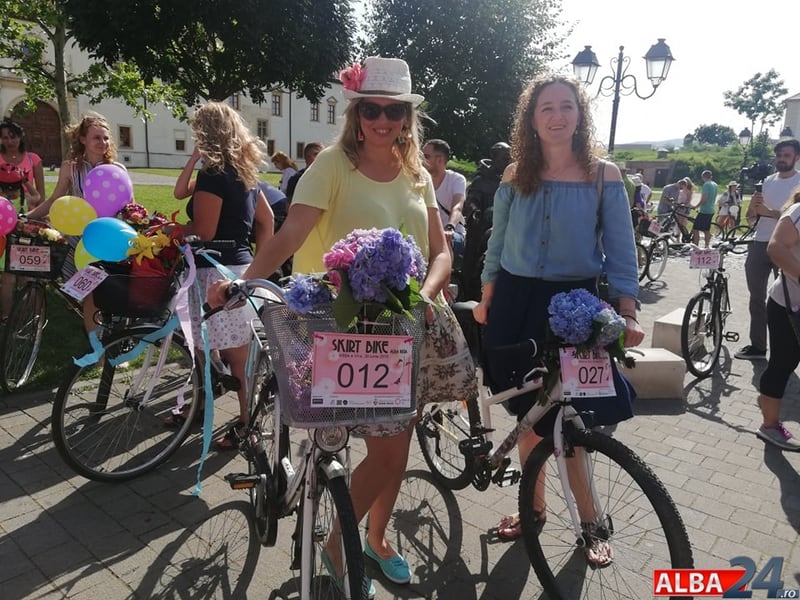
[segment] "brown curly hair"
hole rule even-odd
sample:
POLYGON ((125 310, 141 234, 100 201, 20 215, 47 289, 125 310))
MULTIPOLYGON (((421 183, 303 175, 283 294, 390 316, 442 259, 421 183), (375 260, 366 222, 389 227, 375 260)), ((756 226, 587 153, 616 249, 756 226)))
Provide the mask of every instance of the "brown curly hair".
POLYGON ((80 138, 86 136, 90 127, 95 126, 105 129, 109 132, 109 143, 108 148, 103 156, 103 162, 107 164, 114 163, 117 157, 117 152, 115 144, 110 134, 111 128, 107 120, 101 115, 97 113, 91 112, 84 115, 80 122, 74 125, 68 126, 66 130, 70 140, 70 159, 75 161, 78 168, 82 166, 84 154, 86 149, 80 138))
POLYGON ((591 114, 589 98, 582 86, 575 79, 555 74, 548 74, 532 80, 520 96, 515 113, 511 138, 511 153, 512 161, 516 162, 516 167, 512 180, 513 186, 525 194, 535 193, 542 181, 542 173, 546 166, 540 140, 532 125, 534 112, 541 93, 548 86, 560 83, 570 88, 574 93, 579 112, 578 124, 573 139, 572 148, 579 162, 584 168, 589 180, 593 179, 596 166, 596 157, 600 152, 594 137, 594 127, 591 114))

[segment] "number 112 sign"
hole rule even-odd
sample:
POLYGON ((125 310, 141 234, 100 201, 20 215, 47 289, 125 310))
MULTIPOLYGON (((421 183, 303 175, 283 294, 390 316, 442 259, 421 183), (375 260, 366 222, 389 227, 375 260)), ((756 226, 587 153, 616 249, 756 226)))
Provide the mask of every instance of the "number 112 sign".
POLYGON ((411 408, 411 384, 413 349, 412 336, 367 335, 326 332, 314 332, 313 338, 311 408, 347 407, 352 408, 411 408))

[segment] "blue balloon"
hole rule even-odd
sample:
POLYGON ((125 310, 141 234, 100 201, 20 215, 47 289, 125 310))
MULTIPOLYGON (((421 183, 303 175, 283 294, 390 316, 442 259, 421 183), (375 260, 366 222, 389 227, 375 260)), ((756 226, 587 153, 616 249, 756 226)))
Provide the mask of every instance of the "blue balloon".
POLYGON ((127 256, 127 251, 130 247, 131 240, 137 236, 136 231, 128 224, 118 219, 111 217, 101 217, 90 222, 83 231, 83 243, 86 251, 97 259, 112 262, 124 260, 127 256))

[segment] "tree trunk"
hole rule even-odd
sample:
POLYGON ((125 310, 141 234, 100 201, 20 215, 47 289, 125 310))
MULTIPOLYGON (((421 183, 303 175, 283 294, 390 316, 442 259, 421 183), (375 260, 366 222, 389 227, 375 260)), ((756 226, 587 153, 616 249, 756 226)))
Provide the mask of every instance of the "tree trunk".
POLYGON ((59 116, 61 123, 61 140, 62 158, 67 159, 70 155, 70 147, 71 143, 66 130, 72 119, 69 108, 65 66, 65 50, 67 38, 65 21, 59 19, 55 26, 53 40, 52 38, 55 65, 54 76, 54 84, 59 116))

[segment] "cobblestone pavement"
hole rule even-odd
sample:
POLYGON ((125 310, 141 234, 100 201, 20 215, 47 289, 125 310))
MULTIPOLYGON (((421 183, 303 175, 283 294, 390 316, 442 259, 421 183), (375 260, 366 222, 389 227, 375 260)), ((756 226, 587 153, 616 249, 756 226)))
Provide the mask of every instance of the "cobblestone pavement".
MULTIPOLYGON (((246 493, 231 491, 221 477, 228 472, 246 470, 244 460, 232 454, 211 454, 203 471, 203 492, 192 497, 201 438, 195 434, 161 470, 125 484, 95 484, 75 475, 62 463, 53 446, 50 433, 50 392, 0 396, 0 598, 11 600, 25 599, 296 598, 294 574, 288 568, 293 517, 280 522, 278 547, 265 550, 248 537, 246 493)), ((696 567, 723 568, 733 556, 749 555, 760 568, 772 556, 784 556, 783 580, 786 587, 800 587, 800 455, 769 449, 752 434, 759 421, 754 384, 765 364, 733 360, 730 354, 745 342, 747 314, 742 256, 728 260, 734 312, 730 328, 743 334, 743 341, 725 347, 720 373, 699 383, 688 375, 685 381, 686 401, 637 401, 637 417, 618 426, 614 435, 631 446, 652 466, 677 502, 693 543, 696 567)), ((469 489, 453 494, 434 487, 414 444, 408 476, 396 509, 397 522, 405 515, 413 516, 415 546, 397 529, 390 535, 411 561, 415 579, 410 586, 396 586, 377 577, 378 598, 438 598, 483 599, 538 598, 543 594, 520 543, 497 543, 489 533, 502 515, 515 510, 517 488, 491 488, 483 493, 469 489)), ((671 258, 663 281, 642 288, 642 324, 650 335, 653 320, 684 304, 699 285, 698 272, 689 270, 685 258, 671 258)), ((792 378, 783 417, 799 434, 798 379, 792 378)), ((228 396, 217 402, 216 422, 221 428, 236 402, 228 396)), ((495 418, 500 430, 511 423, 499 411, 495 418)), ((362 450, 356 442, 354 462, 362 450)))

